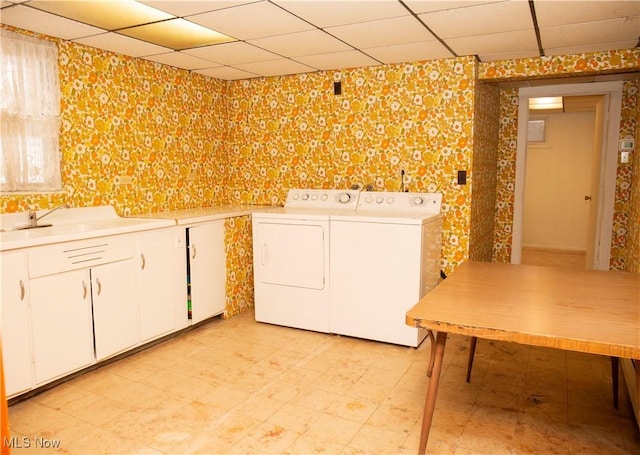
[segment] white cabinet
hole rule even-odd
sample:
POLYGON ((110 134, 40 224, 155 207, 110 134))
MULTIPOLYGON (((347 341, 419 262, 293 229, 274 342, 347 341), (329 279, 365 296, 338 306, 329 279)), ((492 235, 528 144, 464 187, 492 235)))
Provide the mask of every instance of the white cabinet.
POLYGON ((138 298, 136 291, 136 273, 133 259, 131 259, 95 267, 90 270, 91 278, 95 347, 95 355, 97 361, 103 360, 138 344, 140 337, 139 327, 138 298))
POLYGON ((192 310, 192 323, 197 323, 207 318, 223 313, 225 309, 225 297, 226 263, 224 241, 224 220, 220 220, 188 228, 187 232, 188 242, 188 261, 187 271, 190 281, 190 291, 192 310))
MULTIPOLYGON (((176 316, 175 312, 177 295, 174 291, 174 257, 177 241, 176 236, 177 230, 170 228, 139 234, 137 238, 137 249, 138 287, 140 307, 140 316, 141 338, 143 342, 171 332, 176 328, 176 316)), ((180 300, 186 318, 186 297, 180 300)))
POLYGON ((34 361, 36 385, 42 384, 63 375, 90 365, 94 362, 92 319, 91 308, 91 285, 89 269, 69 272, 32 279, 30 283, 30 294, 34 361))
POLYGON ((2 271, 2 282, 0 315, 1 327, 0 332, 2 340, 2 356, 4 364, 5 382, 7 396, 11 396, 33 388, 33 376, 31 346, 31 333, 29 319, 29 298, 26 259, 26 253, 4 253, 0 258, 0 267, 2 271))

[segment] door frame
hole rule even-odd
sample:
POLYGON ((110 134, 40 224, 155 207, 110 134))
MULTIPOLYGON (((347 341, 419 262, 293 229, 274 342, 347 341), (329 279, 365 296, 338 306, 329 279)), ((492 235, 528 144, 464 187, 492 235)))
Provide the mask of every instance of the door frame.
POLYGON ((524 210, 524 199, 527 145, 527 130, 529 115, 528 102, 531 97, 570 96, 589 95, 605 95, 605 106, 600 175, 600 188, 597 204, 597 213, 593 268, 607 270, 609 268, 614 209, 621 112, 623 81, 613 82, 600 82, 529 87, 519 89, 518 127, 512 234, 511 263, 516 264, 521 263, 524 210))

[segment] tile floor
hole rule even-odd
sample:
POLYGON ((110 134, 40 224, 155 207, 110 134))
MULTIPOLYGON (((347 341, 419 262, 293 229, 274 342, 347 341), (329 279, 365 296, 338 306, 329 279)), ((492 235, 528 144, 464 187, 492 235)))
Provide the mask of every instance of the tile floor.
MULTIPOLYGON (((69 381, 53 389, 10 407, 10 424, 14 442, 30 448, 14 449, 12 453, 137 454, 227 453, 234 454, 412 454, 417 453, 422 407, 427 385, 426 366, 429 354, 429 340, 416 349, 256 323, 252 311, 228 320, 215 320, 169 341, 69 381)), ((465 337, 451 336, 447 344, 438 400, 428 448, 428 453, 485 454, 555 453, 562 454, 640 454, 640 438, 623 381, 619 411, 612 406, 609 358, 479 340, 471 383, 464 382, 469 342, 465 337)))

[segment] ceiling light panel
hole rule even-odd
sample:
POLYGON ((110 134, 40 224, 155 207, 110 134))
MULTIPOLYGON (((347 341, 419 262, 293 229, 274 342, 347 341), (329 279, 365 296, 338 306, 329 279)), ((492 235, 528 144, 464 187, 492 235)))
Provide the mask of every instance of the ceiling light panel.
POLYGON ((170 20, 128 28, 119 31, 119 33, 153 43, 176 50, 180 50, 202 46, 234 41, 234 38, 183 19, 172 19, 170 20))
POLYGON ((335 0, 313 1, 287 0, 275 0, 274 3, 321 28, 364 22, 410 15, 409 11, 396 0, 335 0))
POLYGON ((175 16, 132 0, 97 0, 71 1, 59 0, 55 1, 39 0, 28 1, 29 6, 61 16, 69 18, 110 31, 142 24, 173 18, 175 16))
POLYGON ((104 33, 103 29, 98 28, 82 23, 24 6, 15 6, 2 9, 1 17, 2 23, 8 25, 59 38, 69 40, 104 33))
POLYGON ((180 17, 182 17, 237 6, 255 1, 257 0, 238 0, 240 1, 224 0, 207 1, 197 0, 179 0, 175 1, 165 0, 137 0, 137 1, 174 15, 180 17))
POLYGON ((291 33, 314 29, 315 27, 271 3, 263 1, 220 10, 189 17, 189 20, 199 24, 219 31, 240 40, 246 40, 291 33))

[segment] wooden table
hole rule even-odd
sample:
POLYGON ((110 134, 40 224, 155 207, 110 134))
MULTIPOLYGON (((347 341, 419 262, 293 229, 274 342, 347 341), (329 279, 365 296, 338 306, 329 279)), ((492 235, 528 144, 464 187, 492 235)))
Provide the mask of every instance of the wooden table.
POLYGON ((447 334, 459 334, 494 340, 510 341, 535 346, 542 346, 622 358, 635 359, 636 395, 640 398, 640 275, 620 272, 476 262, 465 262, 446 279, 417 303, 406 315, 406 324, 427 329, 432 341, 429 371, 431 376, 426 395, 419 450, 421 454, 425 452, 434 410, 447 334))

